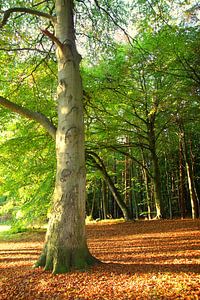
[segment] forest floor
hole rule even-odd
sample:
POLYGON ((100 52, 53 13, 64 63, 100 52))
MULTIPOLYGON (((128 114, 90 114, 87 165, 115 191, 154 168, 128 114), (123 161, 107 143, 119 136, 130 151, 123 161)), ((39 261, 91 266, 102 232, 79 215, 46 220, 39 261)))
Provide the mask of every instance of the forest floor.
POLYGON ((32 300, 42 299, 59 300, 63 299, 78 300, 86 299, 91 300, 110 299, 108 300, 129 299, 200 299, 200 220, 188 220, 144 221, 121 223, 105 222, 87 225, 88 244, 92 254, 105 263, 95 266, 86 272, 72 272, 67 274, 53 275, 49 272, 44 272, 42 268, 32 269, 33 265, 40 253, 44 238, 44 232, 24 233, 8 239, 1 237, 0 242, 0 300, 7 300, 21 299, 32 300))

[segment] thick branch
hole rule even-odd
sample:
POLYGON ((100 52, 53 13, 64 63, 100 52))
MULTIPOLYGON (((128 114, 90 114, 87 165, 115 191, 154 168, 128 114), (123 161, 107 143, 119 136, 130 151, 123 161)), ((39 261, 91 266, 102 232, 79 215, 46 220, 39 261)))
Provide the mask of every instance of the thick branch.
POLYGON ((54 42, 57 46, 61 48, 62 51, 63 45, 54 34, 50 32, 46 29, 41 29, 42 33, 50 38, 50 40, 54 42))
POLYGON ((5 107, 12 111, 13 112, 20 114, 22 116, 35 121, 37 122, 45 128, 46 130, 53 138, 54 140, 56 137, 56 130, 57 130, 53 123, 45 116, 41 113, 32 111, 19 105, 12 102, 1 96, 0 97, 0 105, 5 107))
POLYGON ((32 14, 33 15, 46 18, 52 21, 56 20, 55 19, 55 17, 51 16, 51 15, 44 12, 28 8, 22 7, 13 7, 3 12, 4 15, 3 16, 2 22, 0 24, 0 28, 2 28, 7 22, 11 14, 15 12, 24 13, 32 14))

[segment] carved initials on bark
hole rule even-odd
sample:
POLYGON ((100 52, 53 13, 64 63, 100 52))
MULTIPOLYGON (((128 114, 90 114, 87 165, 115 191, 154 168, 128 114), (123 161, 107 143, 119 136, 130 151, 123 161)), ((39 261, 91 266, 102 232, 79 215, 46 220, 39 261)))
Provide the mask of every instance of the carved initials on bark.
POLYGON ((76 142, 78 135, 78 129, 74 126, 70 128, 66 131, 65 136, 65 143, 70 142, 68 143, 72 143, 75 139, 75 143, 76 142))
POLYGON ((66 182, 68 177, 71 175, 72 171, 68 169, 63 169, 61 173, 61 176, 60 181, 62 182, 66 182))
POLYGON ((73 204, 74 206, 75 202, 76 197, 77 199, 78 189, 78 185, 77 185, 73 186, 73 187, 68 194, 69 203, 72 205, 73 204))
MULTIPOLYGON (((73 111, 74 110, 78 112, 78 107, 74 106, 70 109, 70 111, 66 114, 65 118, 67 118, 73 111)), ((69 102, 72 101, 73 97, 70 95, 68 99, 69 99, 69 102)))
POLYGON ((57 91, 58 96, 64 95, 63 96, 66 94, 68 85, 66 83, 64 79, 61 79, 58 86, 57 91))

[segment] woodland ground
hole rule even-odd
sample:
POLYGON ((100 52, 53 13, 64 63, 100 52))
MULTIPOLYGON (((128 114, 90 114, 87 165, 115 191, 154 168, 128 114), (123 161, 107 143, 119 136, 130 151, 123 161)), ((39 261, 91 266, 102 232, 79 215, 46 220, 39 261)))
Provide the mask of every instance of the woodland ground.
POLYGON ((200 220, 169 220, 167 221, 142 221, 123 223, 99 223, 87 225, 89 247, 93 255, 105 263, 84 272, 75 272, 59 275, 53 275, 40 269, 32 269, 33 264, 40 253, 44 237, 44 232, 37 232, 20 234, 9 240, 1 237, 0 244, 0 300, 21 299, 31 300, 44 299, 68 299, 72 300, 129 299, 200 299, 200 220))

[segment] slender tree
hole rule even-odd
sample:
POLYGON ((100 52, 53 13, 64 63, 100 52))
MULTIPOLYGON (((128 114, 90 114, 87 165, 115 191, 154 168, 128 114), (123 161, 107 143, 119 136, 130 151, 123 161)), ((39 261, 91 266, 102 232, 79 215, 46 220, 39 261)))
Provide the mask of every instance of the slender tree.
POLYGON ((130 220, 131 218, 130 212, 128 207, 121 197, 120 193, 116 187, 114 183, 108 173, 105 166, 103 161, 97 154, 92 151, 88 151, 87 154, 88 159, 90 159, 96 168, 101 172, 102 176, 107 184, 116 202, 120 208, 123 214, 125 220, 130 220))

